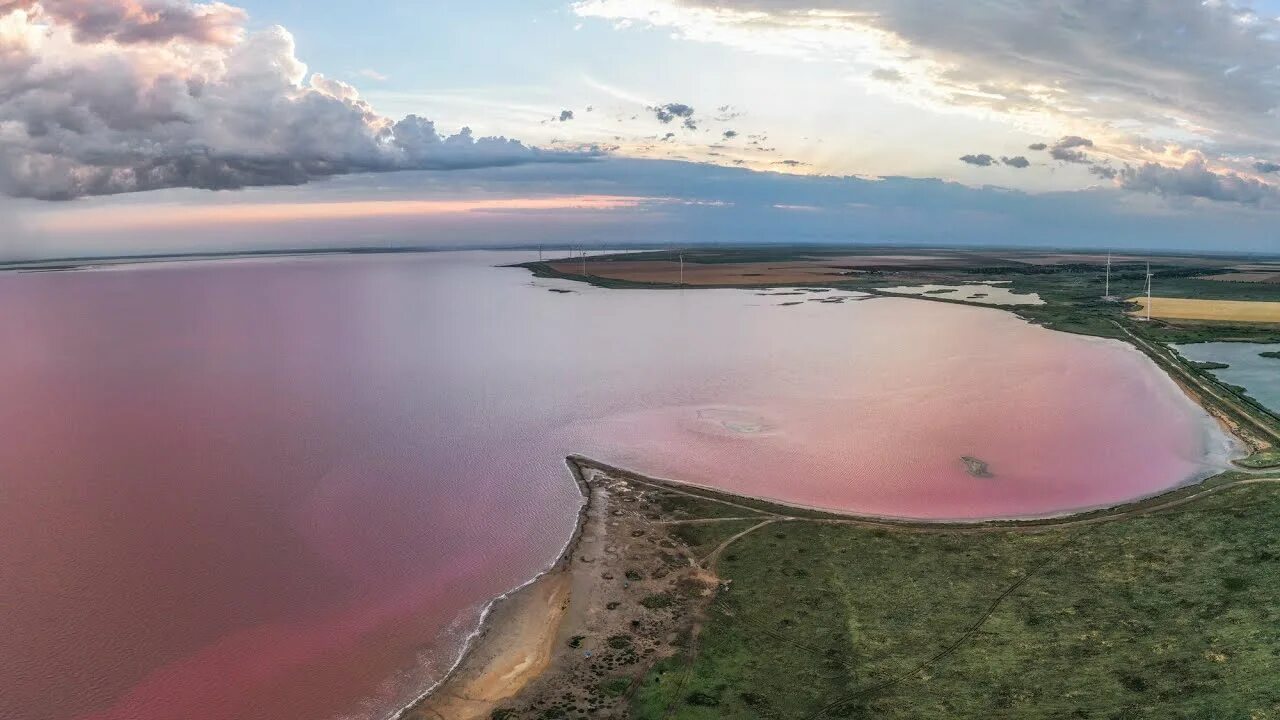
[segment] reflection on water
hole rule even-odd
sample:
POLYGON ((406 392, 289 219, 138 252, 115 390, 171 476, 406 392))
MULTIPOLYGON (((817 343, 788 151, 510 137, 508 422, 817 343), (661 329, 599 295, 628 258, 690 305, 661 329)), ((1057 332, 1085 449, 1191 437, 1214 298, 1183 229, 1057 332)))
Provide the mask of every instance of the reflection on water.
POLYGON ((563 459, 575 451, 652 473, 815 505, 877 514, 937 518, 1048 514, 1152 493, 1205 472, 1205 453, 1222 442, 1199 412, 1142 355, 1116 343, 1055 334, 995 311, 896 298, 780 307, 750 291, 606 291, 489 266, 526 257, 488 254, 429 255, 156 265, 105 272, 17 275, 0 278, 0 379, 7 391, 0 407, 0 621, 0 717, 30 720, 316 720, 338 716, 379 717, 402 704, 445 672, 489 599, 527 580, 556 556, 574 525, 578 496, 563 459), (989 461, 997 476, 978 480, 965 471, 965 456, 989 461))

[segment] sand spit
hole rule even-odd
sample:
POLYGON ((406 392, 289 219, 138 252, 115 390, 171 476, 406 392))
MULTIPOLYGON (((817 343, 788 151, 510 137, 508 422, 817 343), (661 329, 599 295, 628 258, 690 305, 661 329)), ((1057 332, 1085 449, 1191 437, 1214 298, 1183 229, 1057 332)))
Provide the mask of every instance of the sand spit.
POLYGON ((402 720, 479 720, 541 717, 554 707, 567 711, 566 717, 627 718, 630 699, 651 667, 696 641, 697 631, 720 582, 704 565, 714 565, 714 557, 678 540, 680 523, 658 522, 667 516, 673 491, 638 485, 570 458, 569 465, 587 499, 573 540, 556 566, 526 586, 495 603, 481 630, 454 671, 421 702, 402 713, 402 720))

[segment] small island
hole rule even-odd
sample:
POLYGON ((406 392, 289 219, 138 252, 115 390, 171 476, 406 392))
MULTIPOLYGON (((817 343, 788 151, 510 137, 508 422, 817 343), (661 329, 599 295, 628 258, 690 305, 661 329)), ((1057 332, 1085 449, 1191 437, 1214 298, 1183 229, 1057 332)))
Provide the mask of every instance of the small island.
POLYGON ((976 478, 990 479, 995 477, 991 471, 988 463, 975 457, 969 456, 963 456, 961 459, 964 464, 969 475, 976 478))
POLYGON ((1280 351, 1269 351, 1260 353, 1260 356, 1264 358, 1275 359, 1280 359, 1280 351))

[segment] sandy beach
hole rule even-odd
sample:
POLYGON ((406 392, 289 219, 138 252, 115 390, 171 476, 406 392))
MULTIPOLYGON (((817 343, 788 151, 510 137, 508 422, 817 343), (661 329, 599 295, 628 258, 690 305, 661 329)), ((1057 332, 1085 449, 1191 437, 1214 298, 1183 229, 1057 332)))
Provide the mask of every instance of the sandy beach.
POLYGON ((552 647, 569 603, 570 573, 558 568, 496 603, 486 619, 482 634, 474 640, 461 664, 427 699, 402 717, 413 720, 486 720, 503 701, 515 696, 532 680, 544 672, 550 663, 552 647))

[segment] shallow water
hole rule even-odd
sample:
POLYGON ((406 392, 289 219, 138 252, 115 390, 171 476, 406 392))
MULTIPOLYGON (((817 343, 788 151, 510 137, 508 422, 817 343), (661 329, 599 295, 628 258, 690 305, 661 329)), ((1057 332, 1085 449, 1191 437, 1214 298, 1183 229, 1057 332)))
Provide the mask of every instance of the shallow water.
POLYGON ((563 458, 575 451, 647 472, 815 505, 867 513, 934 518, 1049 514, 1146 495, 1202 475, 1225 443, 1213 424, 1139 353, 1117 343, 1051 333, 998 311, 890 298, 788 306, 750 291, 606 291, 558 281, 533 281, 523 270, 488 267, 526 257, 478 253, 171 264, 97 271, 0 276, 0 381, 6 389, 0 408, 0 647, 0 717, 30 720, 273 720, 384 717, 437 679, 449 666, 488 600, 528 579, 555 557, 572 529, 578 498, 563 458), (963 455, 988 463, 994 478, 969 476, 963 455))
POLYGON ((1280 359, 1260 357, 1262 352, 1280 352, 1280 344, 1267 344, 1228 342, 1209 342, 1173 346, 1177 351, 1187 359, 1198 362, 1215 362, 1230 365, 1225 369, 1207 371, 1224 382, 1246 388, 1248 394, 1273 411, 1280 413, 1280 359))
POLYGON ((956 285, 928 284, 922 285, 881 288, 881 292, 909 295, 929 295, 943 299, 960 300, 974 303, 999 306, 1044 305, 1038 293, 1017 293, 1002 285, 1005 281, 990 282, 956 285))

